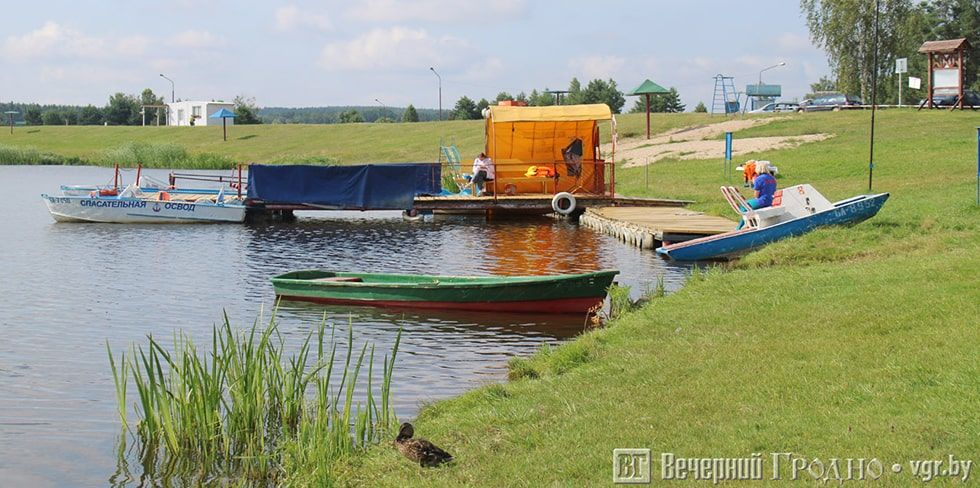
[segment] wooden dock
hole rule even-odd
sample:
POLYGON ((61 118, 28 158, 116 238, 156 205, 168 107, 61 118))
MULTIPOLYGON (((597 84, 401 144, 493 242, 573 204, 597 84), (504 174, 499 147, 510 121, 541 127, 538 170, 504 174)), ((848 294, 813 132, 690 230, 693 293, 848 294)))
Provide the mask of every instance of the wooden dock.
POLYGON ((652 249, 665 242, 678 242, 734 230, 737 224, 732 220, 678 207, 601 207, 588 208, 579 220, 582 225, 616 237, 630 244, 646 249, 652 249))
MULTIPOLYGON (((420 211, 488 210, 497 211, 511 211, 541 213, 552 213, 552 194, 522 194, 511 196, 483 196, 479 197, 454 195, 450 196, 417 196, 414 201, 414 208, 420 211)), ((616 206, 643 207, 681 207, 693 202, 682 200, 625 197, 619 196, 614 198, 610 196, 581 194, 575 194, 576 206, 580 208, 598 208, 616 206)))

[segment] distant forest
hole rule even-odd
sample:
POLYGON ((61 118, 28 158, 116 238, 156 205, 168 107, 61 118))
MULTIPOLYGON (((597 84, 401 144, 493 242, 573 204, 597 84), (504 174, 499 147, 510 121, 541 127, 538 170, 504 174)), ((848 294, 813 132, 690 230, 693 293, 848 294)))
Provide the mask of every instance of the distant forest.
MULTIPOLYGON (((263 123, 267 124, 286 123, 313 124, 324 124, 341 123, 341 113, 355 111, 360 114, 364 122, 375 122, 381 119, 387 119, 393 121, 402 121, 406 107, 356 106, 328 106, 326 107, 306 107, 300 108, 278 107, 263 107, 258 109, 258 114, 263 123)), ((416 108, 419 121, 434 121, 439 119, 439 111, 435 109, 424 109, 416 108)), ((443 118, 448 119, 452 108, 444 108, 443 118)))
MULTIPOLYGON (((341 113, 356 111, 365 122, 371 123, 384 119, 401 122, 407 107, 354 106, 329 106, 296 108, 282 107, 266 107, 257 109, 259 117, 264 124, 284 123, 309 124, 326 124, 341 123, 341 113)), ((2 112, 17 111, 13 122, 17 125, 91 125, 102 125, 105 120, 103 114, 105 109, 101 107, 65 105, 44 105, 29 103, 3 102, 0 106, 1 126, 8 123, 7 116, 2 112), (32 117, 37 117, 37 120, 26 120, 32 117), (48 120, 41 120, 46 115, 48 120)), ((439 109, 416 109, 419 121, 434 121, 439 119, 439 109)), ((452 112, 452 107, 446 107, 442 117, 448 121, 452 112)), ((139 125, 141 121, 138 114, 133 114, 132 125, 139 125)), ((148 115, 147 124, 154 124, 153 115, 148 115)))

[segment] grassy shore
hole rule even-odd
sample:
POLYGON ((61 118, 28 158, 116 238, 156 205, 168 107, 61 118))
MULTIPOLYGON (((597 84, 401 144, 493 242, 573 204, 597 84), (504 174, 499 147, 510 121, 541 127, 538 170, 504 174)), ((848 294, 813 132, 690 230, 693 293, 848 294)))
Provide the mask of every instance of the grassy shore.
MULTIPOLYGON (((336 468, 348 483, 378 486, 551 486, 609 485, 612 477, 612 448, 645 446, 654 452, 653 480, 659 479, 660 452, 693 457, 749 456, 762 452, 766 479, 772 478, 770 452, 791 452, 804 458, 878 458, 886 469, 876 486, 904 486, 914 482, 909 460, 959 458, 980 461, 980 355, 980 280, 980 207, 975 206, 976 116, 971 112, 882 111, 878 115, 874 190, 891 192, 891 198, 876 218, 853 227, 825 229, 764 248, 729 266, 692 279, 682 290, 564 345, 513 363, 514 379, 425 407, 416 421, 416 431, 456 456, 453 466, 424 470, 400 457, 391 447, 379 447, 336 468), (902 464, 902 474, 890 472, 894 463, 902 464)), ((808 181, 833 200, 867 191, 868 112, 797 115, 744 133, 751 136, 832 133, 831 140, 758 155, 779 165, 782 185, 808 181)), ((723 183, 721 161, 666 161, 652 166, 648 189, 642 168, 621 171, 617 179, 624 194, 694 199, 707 212, 725 213, 717 188, 723 183)))
MULTIPOLYGON (((223 141, 221 127, 152 127, 36 126, 15 128, 13 136, 0 131, 0 164, 78 164, 135 166, 138 161, 149 167, 210 169, 229 168, 238 163, 331 162, 341 164, 437 161, 440 144, 456 144, 467 160, 483 149, 483 121, 448 121, 443 122, 312 125, 254 125, 229 127, 228 141, 223 141)), ((709 117, 702 114, 671 116, 660 114, 651 117, 651 130, 658 131, 707 122, 709 117)), ((645 130, 645 120, 641 114, 618 115, 620 135, 636 135, 645 130)), ((603 127, 602 134, 609 139, 608 127, 603 127)))

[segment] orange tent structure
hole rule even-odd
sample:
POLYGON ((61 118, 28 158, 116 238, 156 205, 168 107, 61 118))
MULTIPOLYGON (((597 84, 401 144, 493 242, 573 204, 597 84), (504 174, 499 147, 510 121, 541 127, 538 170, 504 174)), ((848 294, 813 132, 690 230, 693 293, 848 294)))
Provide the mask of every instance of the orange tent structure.
POLYGON ((486 154, 494 160, 496 177, 492 189, 494 194, 573 192, 603 195, 614 195, 614 161, 605 161, 601 155, 599 126, 601 121, 610 120, 614 155, 615 145, 615 120, 609 107, 604 104, 534 107, 491 106, 486 113, 486 154), (554 178, 525 176, 530 166, 553 168, 554 178), (569 147, 575 147, 574 156, 565 153, 569 147), (576 139, 581 142, 572 146, 576 139))

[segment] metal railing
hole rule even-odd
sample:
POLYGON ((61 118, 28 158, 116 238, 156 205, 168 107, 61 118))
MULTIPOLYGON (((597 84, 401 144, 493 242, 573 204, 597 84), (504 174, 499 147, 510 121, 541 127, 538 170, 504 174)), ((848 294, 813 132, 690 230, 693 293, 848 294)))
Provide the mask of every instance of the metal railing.
POLYGON ((486 182, 485 188, 495 199, 499 197, 514 196, 520 193, 555 194, 562 192, 602 196, 615 196, 615 167, 613 163, 600 159, 584 159, 577 162, 570 162, 562 160, 539 160, 535 161, 501 160, 494 162, 495 180, 486 182), (522 191, 521 187, 526 188, 536 184, 541 184, 541 192, 522 191), (537 173, 529 177, 528 172, 531 167, 537 168, 537 173))

